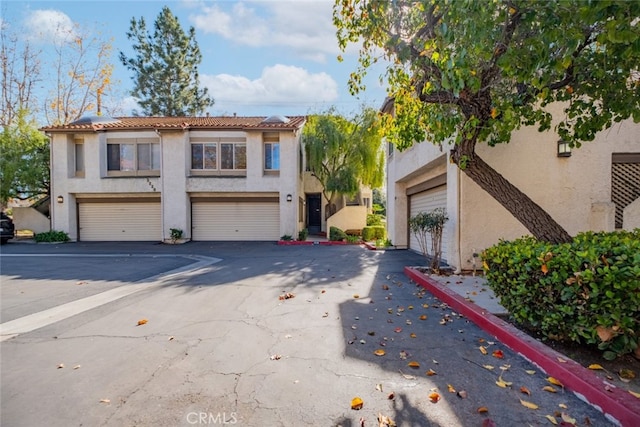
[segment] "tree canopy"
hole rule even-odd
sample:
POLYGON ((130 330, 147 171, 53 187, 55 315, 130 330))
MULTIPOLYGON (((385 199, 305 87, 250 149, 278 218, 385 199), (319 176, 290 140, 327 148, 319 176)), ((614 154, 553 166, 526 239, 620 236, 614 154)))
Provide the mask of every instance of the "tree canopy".
POLYGON ((27 114, 25 110, 19 110, 12 124, 4 127, 0 136, 0 188, 0 204, 4 206, 10 198, 25 200, 37 196, 49 194, 50 173, 49 168, 49 143, 47 137, 37 129, 35 124, 27 119, 27 114))
POLYGON ((540 131, 549 130, 553 124, 548 104, 561 103, 564 113, 555 129, 560 138, 575 146, 595 138, 596 133, 630 117, 640 122, 640 30, 639 25, 640 3, 623 1, 541 0, 459 0, 385 1, 335 0, 334 17, 340 46, 344 51, 350 43, 360 43, 360 66, 352 73, 349 85, 353 93, 363 90, 363 77, 372 63, 385 60, 389 95, 394 101, 394 116, 387 120, 387 136, 401 150, 426 139, 434 143, 454 142, 450 157, 469 177, 498 201, 536 237, 553 242, 569 241, 569 234, 539 206, 482 160, 474 150, 478 141, 492 145, 509 142, 512 132, 523 126, 538 126, 540 131))
POLYGON ((361 184, 374 188, 380 187, 383 181, 384 155, 382 143, 382 135, 376 110, 370 109, 365 109, 351 120, 338 115, 333 108, 325 113, 309 116, 307 123, 303 129, 302 142, 305 148, 307 164, 311 172, 321 182, 325 199, 329 201, 330 206, 338 196, 343 195, 354 196, 359 190, 361 184))
POLYGON ((145 115, 184 116, 202 114, 208 106, 213 105, 213 100, 208 94, 208 89, 199 87, 198 67, 202 59, 201 53, 196 40, 194 27, 190 27, 189 32, 185 33, 180 24, 169 8, 164 6, 154 24, 154 32, 150 33, 147 29, 145 20, 141 16, 140 20, 132 19, 127 37, 133 42, 133 49, 137 55, 129 58, 121 51, 120 58, 123 64, 134 73, 133 80, 135 84, 131 94, 136 97, 145 115))

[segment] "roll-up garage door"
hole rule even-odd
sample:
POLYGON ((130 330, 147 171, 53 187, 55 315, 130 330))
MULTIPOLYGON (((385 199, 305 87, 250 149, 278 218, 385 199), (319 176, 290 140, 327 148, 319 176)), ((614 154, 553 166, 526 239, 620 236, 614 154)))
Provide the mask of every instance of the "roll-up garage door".
MULTIPOLYGON (((447 189, 446 184, 423 192, 417 193, 410 196, 410 216, 412 217, 421 212, 428 212, 438 208, 442 208, 446 209, 447 201, 447 189)), ((449 238, 446 225, 443 232, 442 249, 442 260, 447 262, 448 258, 449 238)), ((410 249, 421 252, 420 246, 414 234, 410 232, 410 249)), ((428 236, 427 247, 431 253, 431 240, 428 236)))
POLYGON ((161 216, 161 204, 157 202, 81 202, 79 204, 79 240, 84 241, 161 241, 162 237, 161 216))
POLYGON ((278 202, 269 202, 245 200, 247 201, 227 201, 205 202, 193 201, 192 206, 192 240, 197 241, 277 241, 280 236, 280 210, 278 202))

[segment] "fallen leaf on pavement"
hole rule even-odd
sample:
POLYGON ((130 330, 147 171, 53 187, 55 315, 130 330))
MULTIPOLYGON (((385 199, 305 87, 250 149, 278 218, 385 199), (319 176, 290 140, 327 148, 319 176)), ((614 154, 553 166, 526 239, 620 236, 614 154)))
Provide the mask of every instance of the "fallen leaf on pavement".
POLYGON ((541 389, 543 390, 552 393, 556 393, 557 391, 554 387, 550 386, 545 386, 541 389))
POLYGON ((78 285, 84 285, 88 283, 89 282, 83 281, 79 281, 75 284, 78 285))
POLYGON ((354 299, 358 299, 360 297, 359 294, 354 294, 353 297, 354 299))
POLYGON ((483 367, 484 368, 488 370, 494 370, 494 366, 490 365, 482 365, 483 367))
POLYGON ((389 286, 385 284, 383 284, 382 287, 383 290, 389 290, 389 286))
POLYGON ((388 400, 394 400, 395 396, 395 393, 391 392, 387 397, 388 400))
POLYGON ((60 363, 57 367, 57 369, 61 369, 65 367, 64 363, 60 363))
POLYGON ((484 355, 487 355, 488 353, 485 347, 484 346, 480 346, 479 348, 480 352, 484 355))
POLYGON ((415 338, 418 336, 414 333, 411 333, 410 336, 411 338, 415 338))
POLYGON ((545 416, 552 424, 557 425, 558 425, 558 423, 556 419, 551 415, 547 415, 545 416))
POLYGON ((80 367, 81 369, 81 365, 76 365, 72 368, 75 370, 79 369, 80 367))
POLYGON ((452 393, 456 393, 456 391, 454 387, 450 384, 447 384, 448 392, 452 393))
POLYGON ((467 397, 467 392, 465 390, 461 390, 456 393, 457 396, 463 399, 466 399, 467 397))
POLYGON ((407 374, 404 374, 401 370, 399 371, 404 378, 408 380, 415 380, 416 378, 415 376, 407 374))
POLYGON ((588 366, 588 369, 593 370, 604 370, 604 369, 601 365, 597 364, 592 364, 588 366))
POLYGON ((279 296, 279 300, 285 300, 290 299, 295 297, 296 296, 292 293, 287 292, 279 296))
POLYGON ((504 357, 504 355, 502 351, 500 350, 494 350, 492 353, 493 357, 500 358, 498 359, 503 359, 504 357))
POLYGON ((362 409, 363 405, 363 400, 359 397, 354 397, 351 402, 351 409, 354 410, 358 410, 362 409))
POLYGON ((432 403, 436 403, 440 400, 440 396, 439 393, 435 392, 433 392, 429 394, 429 399, 430 399, 432 403))
POLYGON ((385 350, 381 349, 378 349, 374 351, 374 354, 377 356, 384 356, 386 354, 385 350))
POLYGON ((563 421, 564 422, 575 426, 577 424, 577 420, 574 418, 573 418, 566 413, 564 412, 562 412, 561 417, 563 421))
POLYGON ((535 404, 531 402, 525 401, 521 399, 520 398, 520 403, 524 406, 530 409, 538 409, 538 405, 535 404))
POLYGON ((532 370, 526 370, 525 372, 530 375, 535 375, 536 371, 532 370))
POLYGON ((170 341, 174 340, 174 336, 171 336, 167 339, 170 341))
POLYGON ((437 375, 437 373, 431 369, 429 369, 426 373, 427 376, 432 376, 437 375))
POLYGON ((634 371, 629 369, 621 369, 618 373, 620 380, 624 382, 629 382, 636 377, 636 375, 634 371))
POLYGON ((389 417, 385 416, 380 413, 379 413, 377 418, 379 425, 379 427, 396 427, 396 423, 389 417))
POLYGON ((555 378, 550 376, 546 380, 550 383, 554 385, 561 386, 559 387, 564 387, 562 383, 560 381, 555 378))
POLYGON ((101 399, 100 402, 101 403, 109 404, 110 403, 110 399, 101 399))
POLYGON ((381 393, 383 390, 382 384, 377 384, 376 386, 376 390, 380 391, 381 393))
POLYGON ((282 356, 278 354, 275 354, 269 357, 271 358, 269 359, 274 360, 280 360, 282 356))
POLYGON ((149 321, 146 319, 142 319, 137 322, 137 326, 140 326, 145 324, 149 321))
POLYGON ((400 327, 396 327, 394 330, 394 332, 398 333, 402 332, 402 328, 400 327))
POLYGON ((633 395, 635 397, 640 399, 640 393, 634 392, 630 390, 629 389, 629 393, 633 395))
POLYGON ((523 386, 520 387, 520 392, 524 394, 526 394, 530 396, 531 396, 531 392, 530 391, 527 387, 523 386))
POLYGON ((483 406, 482 406, 477 409, 478 414, 479 413, 487 413, 489 411, 487 407, 483 406))
POLYGON ((421 366, 420 365, 417 361, 410 361, 408 364, 408 366, 412 368, 417 369, 421 366))

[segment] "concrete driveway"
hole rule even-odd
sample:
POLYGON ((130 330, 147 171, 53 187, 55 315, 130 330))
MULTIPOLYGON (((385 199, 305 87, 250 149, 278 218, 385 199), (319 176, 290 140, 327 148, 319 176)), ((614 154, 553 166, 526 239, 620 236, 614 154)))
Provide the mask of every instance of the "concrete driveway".
POLYGON ((498 426, 550 425, 547 415, 560 419, 560 412, 577 420, 577 425, 614 426, 599 412, 559 386, 553 394, 542 389, 549 384, 544 373, 407 279, 403 266, 423 264, 422 258, 408 251, 370 251, 357 246, 278 246, 273 243, 199 243, 172 246, 145 243, 36 245, 16 244, 3 245, 1 258, 1 424, 9 426, 178 426, 201 425, 279 426, 377 426, 378 413, 390 417, 400 426, 482 426, 490 420, 498 426), (359 396, 364 402, 362 410, 351 410, 351 399, 359 396))

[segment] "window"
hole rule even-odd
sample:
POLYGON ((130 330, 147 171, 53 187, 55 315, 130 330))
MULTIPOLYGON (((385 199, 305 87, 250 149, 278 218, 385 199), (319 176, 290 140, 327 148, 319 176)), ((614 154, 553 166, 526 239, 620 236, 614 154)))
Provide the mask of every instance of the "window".
POLYGON ((144 140, 130 139, 119 143, 107 143, 107 167, 108 175, 113 176, 139 176, 159 175, 160 167, 160 143, 145 142, 144 140))
POLYGON ((263 134, 264 148, 264 171, 280 171, 280 154, 279 133, 275 132, 266 132, 263 134))
POLYGON ((84 145, 82 140, 75 140, 74 143, 74 177, 84 177, 85 166, 84 161, 84 145))
POLYGON ((246 144, 226 143, 221 143, 220 146, 221 155, 220 168, 222 170, 246 170, 246 144))
POLYGON ((217 144, 206 143, 191 144, 192 156, 192 169, 205 170, 213 170, 217 169, 217 144))
POLYGON ((196 175, 237 176, 246 174, 246 142, 245 138, 233 138, 229 137, 221 138, 193 137, 190 139, 191 145, 191 174, 196 175))

